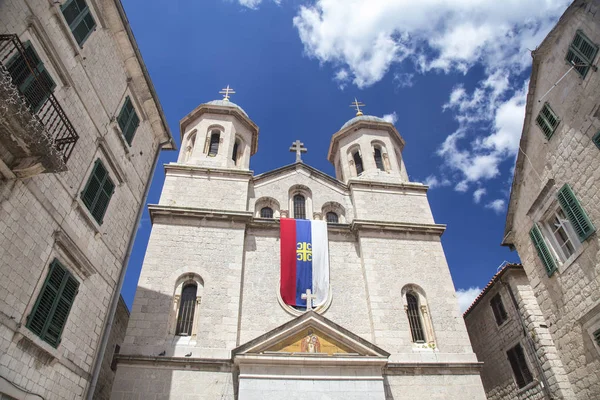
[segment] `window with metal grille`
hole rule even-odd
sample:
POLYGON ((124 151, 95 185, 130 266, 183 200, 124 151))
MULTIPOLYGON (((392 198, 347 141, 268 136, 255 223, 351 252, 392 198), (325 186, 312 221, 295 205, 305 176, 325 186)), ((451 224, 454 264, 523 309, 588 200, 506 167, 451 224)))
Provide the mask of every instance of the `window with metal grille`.
POLYGON ((507 318, 507 314, 502 301, 500 294, 498 293, 491 299, 490 304, 494 314, 497 324, 497 325, 501 325, 507 318))
POLYGON ((306 219, 306 215, 305 198, 303 195, 297 194, 293 196, 294 214, 294 218, 297 219, 306 219))
POLYGON ((92 172, 84 189, 80 194, 84 204, 88 209, 97 223, 101 225, 103 222, 103 218, 108 207, 111 198, 114 192, 115 186, 109 176, 108 172, 99 158, 95 163, 92 172))
POLYGON ((599 131, 593 136, 592 140, 595 145, 600 149, 600 131, 599 131))
POLYGON ((522 388, 533 381, 533 377, 528 367, 523 350, 520 344, 519 344, 507 351, 507 355, 518 387, 522 388))
POLYGON ((177 322, 176 334, 180 336, 190 336, 192 333, 192 329, 196 302, 197 290, 197 285, 194 283, 190 283, 183 286, 181 297, 181 300, 177 322))
POLYGON ((56 86, 38 55, 29 41, 23 44, 25 49, 24 54, 19 53, 14 56, 7 62, 6 67, 12 79, 12 83, 18 88, 19 92, 23 95, 29 106, 34 112, 38 111, 46 101, 56 86))
POLYGON ((383 162, 381 149, 377 147, 375 147, 374 150, 374 158, 376 166, 379 170, 384 171, 384 166, 383 162))
POLYGON ((58 347, 61 341, 61 336, 75 298, 78 292, 79 283, 60 263, 57 259, 54 259, 50 265, 48 274, 32 310, 27 319, 27 328, 53 347, 58 347))
POLYGON ((261 218, 273 218, 273 212, 272 208, 268 207, 263 207, 260 212, 261 218))
POLYGON ((232 159, 237 166, 238 153, 239 149, 239 142, 240 141, 236 140, 233 147, 232 158, 232 159))
POLYGON ((130 146, 131 144, 136 130, 139 125, 140 120, 131 101, 129 96, 127 96, 118 117, 118 123, 122 133, 124 135, 125 139, 130 146))
POLYGON ((545 136, 548 140, 552 137, 560 121, 560 120, 552 110, 547 102, 545 103, 537 117, 536 120, 537 125, 541 128, 545 136))
POLYGON ((362 158, 359 153, 358 151, 357 151, 353 153, 353 159, 355 164, 357 175, 359 175, 363 173, 364 171, 362 160, 362 158))
POLYGON ((598 47, 580 31, 578 30, 567 52, 566 59, 570 64, 574 65, 574 68, 584 79, 593 62, 598 50, 598 47))
POLYGON ((208 155, 211 156, 216 156, 218 153, 220 138, 220 132, 214 130, 211 134, 210 139, 209 150, 208 155))
POLYGON ((418 300, 415 294, 409 292, 406 294, 407 304, 407 311, 411 333, 413 342, 425 342, 425 337, 420 313, 419 304, 418 300))
POLYGON ((96 24, 87 4, 86 4, 85 0, 68 0, 61 6, 61 10, 68 25, 76 41, 81 46, 95 29, 96 24))
POLYGON ((338 214, 334 212, 327 212, 326 215, 326 221, 329 223, 338 223, 339 221, 338 214))

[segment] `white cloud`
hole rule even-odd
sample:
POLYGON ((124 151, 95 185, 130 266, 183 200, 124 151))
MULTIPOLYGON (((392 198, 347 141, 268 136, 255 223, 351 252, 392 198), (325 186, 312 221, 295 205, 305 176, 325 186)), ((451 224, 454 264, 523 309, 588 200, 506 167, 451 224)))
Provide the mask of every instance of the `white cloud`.
POLYGON ((477 64, 482 64, 487 72, 507 68, 511 70, 521 71, 531 62, 527 48, 534 48, 547 33, 570 2, 570 0, 508 0, 500 2, 495 0, 429 0, 418 2, 407 0, 316 0, 313 4, 301 6, 294 22, 307 54, 323 62, 347 68, 355 84, 360 87, 368 86, 380 80, 392 66, 406 60, 412 62, 418 71, 424 72, 434 69, 446 72, 459 71, 464 73, 477 64))
MULTIPOLYGON (((258 7, 262 2, 262 0, 238 0, 239 4, 245 7, 252 9, 258 9, 258 7)), ((272 0, 273 2, 277 4, 281 4, 281 0, 272 0)))
POLYGON ((468 289, 457 289, 456 293, 458 300, 461 313, 464 313, 468 309, 475 299, 481 292, 482 289, 478 287, 472 287, 468 289))
POLYGON ((430 190, 437 187, 441 187, 448 186, 452 183, 447 179, 445 178, 438 179, 435 175, 431 175, 427 177, 426 177, 422 184, 429 186, 430 190))
POLYGON ((491 209, 497 213, 499 214, 505 211, 506 200, 502 199, 496 199, 486 204, 485 207, 491 209))
POLYGON ((398 118, 396 112, 392 112, 391 114, 386 114, 382 116, 382 119, 389 123, 394 124, 396 123, 398 118))
POLYGON ((395 73, 393 79, 393 83, 399 88, 412 87, 414 84, 414 73, 397 72, 399 73, 395 73))
POLYGON ((485 188, 478 188, 473 192, 474 202, 478 204, 483 196, 487 192, 485 188))
POLYGON ((337 82, 340 89, 344 89, 349 81, 350 76, 349 72, 345 69, 340 69, 335 75, 333 80, 337 82))

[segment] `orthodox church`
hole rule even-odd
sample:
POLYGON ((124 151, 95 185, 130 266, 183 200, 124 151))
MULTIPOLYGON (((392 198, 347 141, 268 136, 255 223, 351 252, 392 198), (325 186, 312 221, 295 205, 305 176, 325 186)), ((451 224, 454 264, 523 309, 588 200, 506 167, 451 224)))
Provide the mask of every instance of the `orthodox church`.
POLYGON ((295 399, 386 400, 412 398, 476 400, 486 399, 479 374, 481 365, 472 351, 440 239, 446 226, 435 223, 429 206, 426 185, 409 181, 402 155, 405 143, 394 125, 380 118, 362 114, 356 101, 357 115, 332 135, 327 157, 336 169, 334 178, 302 162, 303 144, 296 140, 290 149, 296 152, 296 162, 256 176, 250 169, 250 160, 258 151, 259 129, 242 108, 229 100, 229 86, 223 99, 201 104, 180 121, 182 145, 177 163, 166 164, 164 187, 158 204, 148 206, 153 225, 125 339, 119 357, 112 399, 295 399), (284 263, 300 275, 301 264, 313 265, 313 284, 309 277, 305 286, 289 284, 290 270, 284 270, 284 263), (313 227, 312 245, 288 235, 284 226, 313 227), (284 257, 284 248, 295 253, 284 257))

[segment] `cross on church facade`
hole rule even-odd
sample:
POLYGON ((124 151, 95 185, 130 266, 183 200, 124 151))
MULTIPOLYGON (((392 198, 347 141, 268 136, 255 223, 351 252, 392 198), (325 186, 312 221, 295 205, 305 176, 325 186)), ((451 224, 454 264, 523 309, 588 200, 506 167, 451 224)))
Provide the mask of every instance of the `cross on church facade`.
POLYGON ((229 101, 230 94, 234 94, 236 93, 228 84, 227 87, 222 89, 222 90, 218 93, 223 94, 224 98, 223 100, 225 101, 229 101))
POLYGON ((315 299, 316 301, 317 296, 313 294, 311 294, 311 290, 309 289, 307 289, 305 294, 302 294, 301 297, 302 299, 306 299, 306 311, 311 311, 313 308, 313 299, 315 299))
POLYGON ((291 144, 293 145, 289 148, 290 152, 296 152, 296 162, 302 162, 301 155, 301 153, 306 153, 308 149, 304 147, 304 145, 300 140, 296 140, 296 141, 291 144))

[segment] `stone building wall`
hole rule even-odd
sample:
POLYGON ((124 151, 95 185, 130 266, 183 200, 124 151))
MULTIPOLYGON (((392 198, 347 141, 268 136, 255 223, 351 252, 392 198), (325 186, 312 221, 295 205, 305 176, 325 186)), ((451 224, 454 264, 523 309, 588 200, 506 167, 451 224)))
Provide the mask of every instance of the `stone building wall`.
POLYGON ((129 319, 129 311, 122 297, 120 297, 118 305, 115 314, 113 323, 108 341, 106 350, 103 358, 102 365, 93 397, 96 400, 109 400, 111 395, 112 387, 116 373, 116 356, 119 352, 124 340, 129 319))
POLYGON ((79 139, 68 162, 66 172, 41 174, 27 179, 0 179, 0 274, 3 278, 0 282, 0 376, 30 392, 52 399, 82 397, 88 389, 109 307, 115 291, 132 232, 136 227, 137 217, 160 144, 171 137, 163 124, 159 105, 155 103, 135 55, 126 53, 134 47, 125 35, 118 43, 115 38, 115 30, 123 31, 123 23, 117 11, 120 2, 102 0, 89 3, 97 26, 81 48, 76 45, 60 11, 60 4, 43 1, 5 1, 0 3, 0 24, 3 33, 17 34, 22 42, 30 41, 56 84, 55 95, 78 134, 79 139), (54 258, 58 259, 79 282, 79 289, 57 348, 48 345, 26 328, 26 322, 47 275, 49 265, 54 258), (79 198, 97 158, 102 160, 116 186, 102 225, 98 225, 79 198), (140 123, 131 146, 127 145, 115 126, 114 119, 127 95, 147 100, 141 105, 136 105, 140 123), (126 67, 124 58, 131 60, 126 67))
POLYGON ((600 243, 597 231, 585 240, 573 256, 564 262, 558 262, 558 269, 552 276, 548 275, 529 237, 529 232, 533 224, 543 219, 547 213, 557 206, 556 193, 566 182, 570 185, 582 206, 596 228, 600 228, 600 171, 597 167, 600 151, 591 139, 600 129, 600 79, 597 72, 590 70, 584 80, 573 70, 542 101, 538 101, 570 69, 564 57, 578 29, 596 44, 600 44, 600 2, 596 0, 578 0, 572 4, 535 54, 521 147, 527 157, 520 154, 513 186, 506 233, 511 233, 504 243, 514 245, 518 251, 562 362, 577 398, 584 399, 600 397, 600 352, 593 342, 591 333, 600 328, 600 243), (556 131, 548 141, 534 121, 546 101, 561 120, 556 131))

